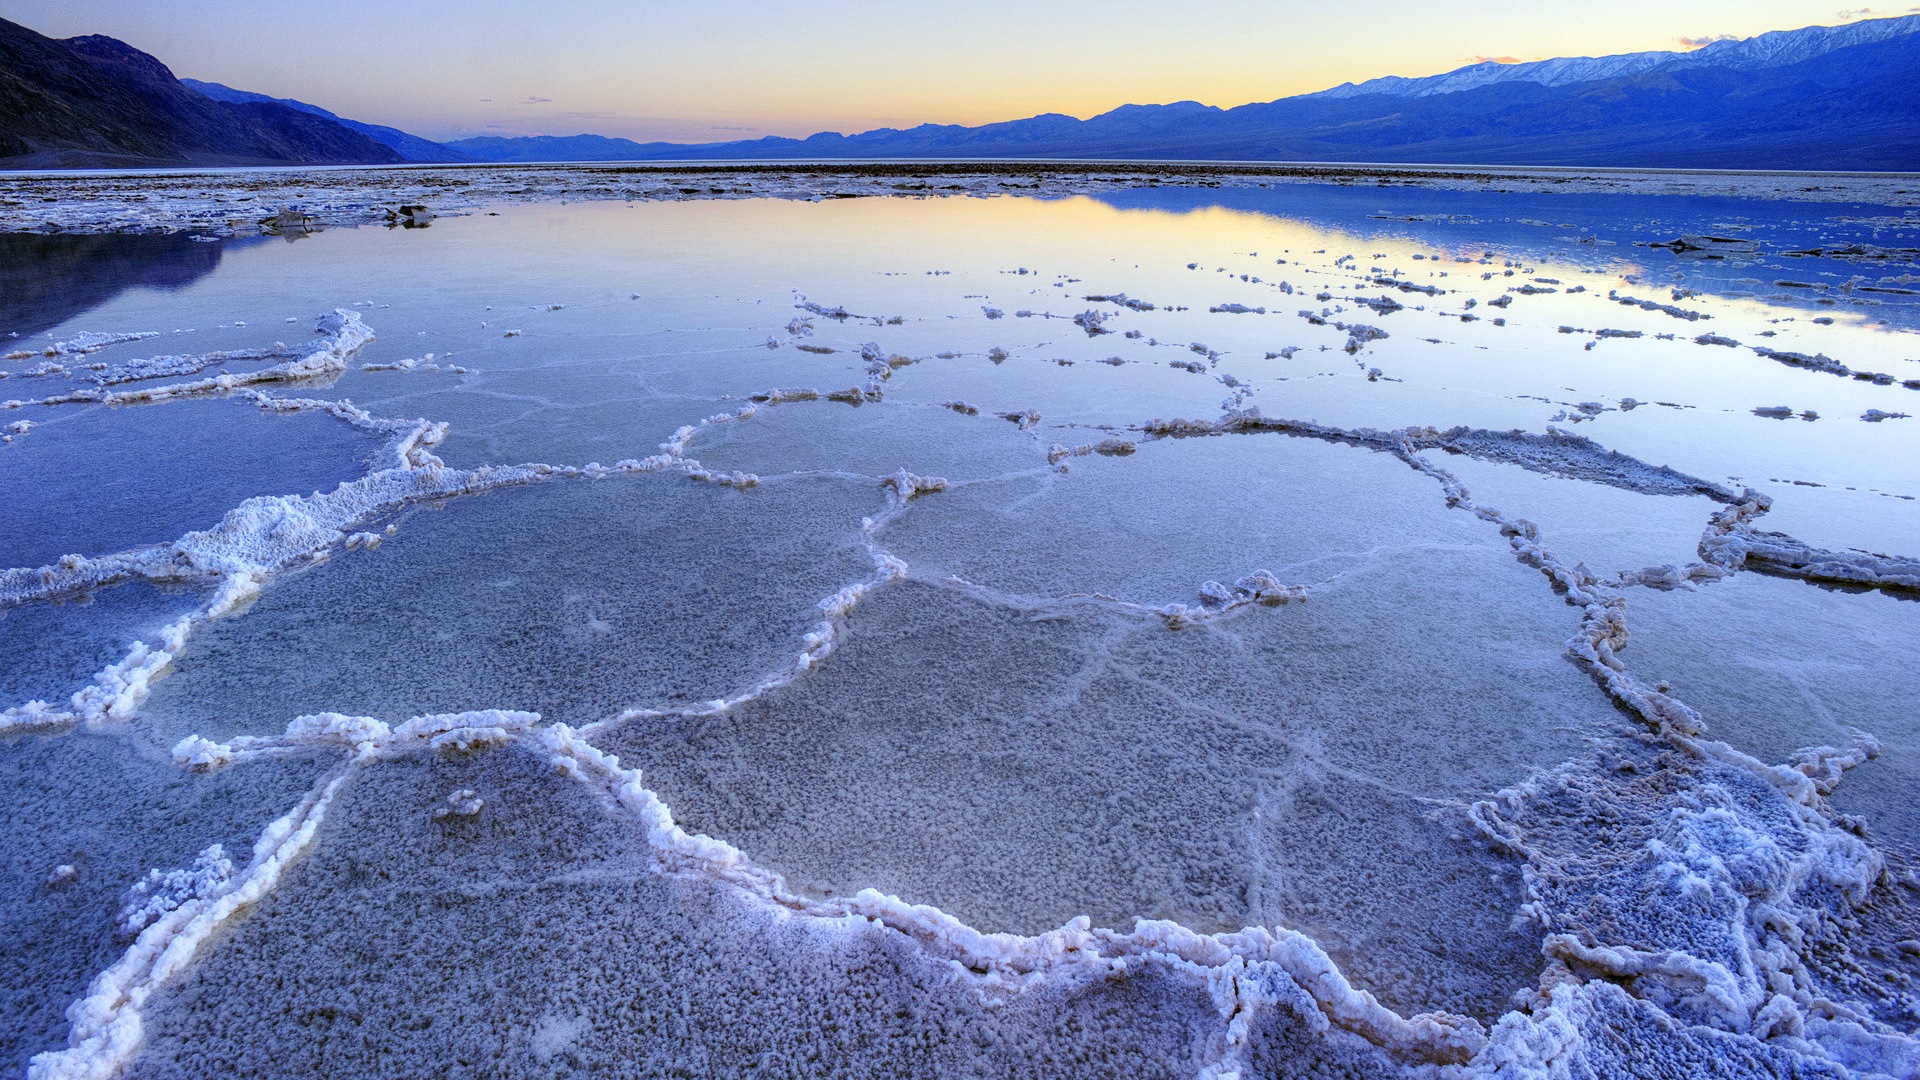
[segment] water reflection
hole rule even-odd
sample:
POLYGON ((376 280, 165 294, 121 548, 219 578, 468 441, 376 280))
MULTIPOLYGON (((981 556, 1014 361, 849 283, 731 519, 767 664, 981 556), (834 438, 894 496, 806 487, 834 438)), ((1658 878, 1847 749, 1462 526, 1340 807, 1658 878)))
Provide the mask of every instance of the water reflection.
POLYGON ((228 247, 260 243, 260 238, 234 238, 211 243, 193 240, 184 235, 72 235, 0 234, 0 334, 10 332, 25 336, 41 332, 107 302, 131 288, 141 287, 170 291, 183 288, 206 276, 220 263, 228 247))
POLYGON ((1920 264, 1920 221, 1893 208, 1860 204, 1808 203, 1691 196, 1466 191, 1283 184, 1272 188, 1141 188, 1101 193, 1091 197, 1118 209, 1186 214, 1215 208, 1299 221, 1365 238, 1431 245, 1459 254, 1478 251, 1559 262, 1598 272, 1650 274, 1686 288, 1813 310, 1858 308, 1901 328, 1920 326, 1920 296, 1911 293, 1920 264), (1700 253, 1659 249, 1649 246, 1700 234, 1752 241, 1755 252, 1700 253))

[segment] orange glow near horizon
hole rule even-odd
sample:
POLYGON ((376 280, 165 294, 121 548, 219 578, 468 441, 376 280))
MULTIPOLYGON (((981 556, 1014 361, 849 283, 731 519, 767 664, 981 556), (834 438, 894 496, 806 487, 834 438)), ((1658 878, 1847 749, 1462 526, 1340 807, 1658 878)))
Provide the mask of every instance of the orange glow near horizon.
MULTIPOLYGON (((427 137, 590 133, 646 140, 701 142, 936 123, 977 125, 1054 112, 1085 118, 1124 104, 1195 100, 1225 108, 1387 75, 1424 76, 1482 61, 1695 48, 1715 38, 1847 21, 1830 6, 1799 0, 1702 0, 1679 9, 1653 0, 1559 0, 1524 8, 1483 0, 1436 6, 1405 0, 1382 0, 1357 20, 1351 11, 1287 0, 1205 0, 1175 10, 1134 0, 1040 6, 981 0, 962 8, 904 8, 874 0, 831 4, 725 0, 698 9, 641 10, 606 0, 551 0, 537 8, 503 0, 477 4, 425 0, 404 17, 371 0, 294 0, 269 7, 232 0, 0 0, 0 15, 54 37, 103 32, 155 54, 179 75, 316 104, 357 120, 393 125, 427 137)), ((1906 14, 1901 10, 1846 12, 1847 18, 1906 14)))

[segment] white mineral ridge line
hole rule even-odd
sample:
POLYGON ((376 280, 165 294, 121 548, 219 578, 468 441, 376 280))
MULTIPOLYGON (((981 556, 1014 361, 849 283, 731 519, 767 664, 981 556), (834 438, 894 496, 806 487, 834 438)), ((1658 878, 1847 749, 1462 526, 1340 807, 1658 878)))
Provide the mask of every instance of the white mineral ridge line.
MULTIPOLYGON (((522 743, 543 751, 560 771, 598 789, 640 819, 650 845, 666 869, 697 872, 785 912, 831 923, 854 919, 871 921, 913 939, 934 954, 955 962, 983 987, 1011 993, 1058 978, 1104 977, 1139 962, 1159 963, 1210 985, 1226 1018, 1261 1006, 1278 985, 1294 988, 1331 1022, 1397 1052, 1435 1061, 1466 1062, 1485 1045, 1484 1028, 1473 1019, 1440 1013, 1403 1018, 1349 982, 1316 942, 1294 931, 1251 928, 1231 934, 1203 935, 1172 922, 1141 920, 1130 933, 1092 928, 1085 916, 1038 936, 980 932, 934 906, 912 904, 871 889, 846 897, 810 900, 791 893, 783 879, 722 840, 684 830, 637 770, 628 770, 565 724, 539 726, 537 714, 500 710, 418 716, 394 727, 376 719, 328 713, 298 717, 280 737, 243 737, 222 745, 191 736, 174 749, 175 761, 193 768, 221 767, 296 746, 332 744, 350 749, 357 765, 405 754, 470 750, 479 745, 522 743)), ((141 978, 150 948, 111 968, 76 1009, 75 1050, 63 1053, 106 1064, 105 1072, 37 1072, 33 1077, 105 1076, 132 1051, 130 1045, 111 1054, 92 1050, 99 1033, 116 1023, 137 1042, 139 1000, 177 967, 157 964, 132 1010, 108 1011, 101 1003, 141 978)), ((346 772, 332 779, 306 819, 290 814, 256 847, 256 869, 273 853, 285 853, 272 867, 273 875, 298 848, 268 842, 305 819, 306 838, 346 772)), ((241 885, 253 900, 272 885, 252 868, 241 885)), ((177 911, 162 921, 171 928, 190 918, 177 911)), ((217 908, 216 921, 243 901, 217 908)), ((201 919, 201 938, 212 925, 201 919)))
MULTIPOLYGON (((650 845, 674 864, 698 870, 789 912, 827 920, 872 919, 957 962, 985 986, 1012 990, 1046 978, 1147 960, 1203 976, 1230 1025, 1208 1076, 1236 1075, 1258 1010, 1279 1001, 1309 1001, 1326 1019, 1391 1049, 1436 1062, 1473 1062, 1473 1072, 1559 1073, 1584 1036, 1572 1012, 1608 985, 1555 986, 1532 1018, 1509 1013, 1489 1039, 1476 1021, 1440 1013, 1405 1019, 1350 985, 1315 942, 1290 930, 1201 935, 1174 923, 1139 922, 1131 933, 1092 929, 1085 918, 1035 936, 980 933, 941 911, 870 890, 817 902, 793 896, 780 879, 722 840, 684 832, 641 778, 561 724, 540 728, 535 714, 491 710, 415 717, 400 725, 330 713, 299 717, 278 737, 238 737, 223 745, 193 735, 174 748, 176 762, 194 768, 217 767, 301 745, 338 744, 363 764, 386 756, 530 741, 548 750, 562 770, 604 789, 646 823, 650 845)), ((1278 430, 1389 451, 1440 483, 1449 501, 1499 526, 1520 556, 1566 588, 1585 614, 1568 653, 1590 664, 1608 691, 1683 749, 1750 770, 1774 783, 1799 809, 1810 843, 1773 887, 1774 912, 1815 875, 1858 902, 1879 872, 1878 855, 1828 824, 1816 806, 1846 767, 1873 754, 1870 739, 1848 749, 1817 748, 1791 766, 1768 766, 1725 745, 1696 738, 1702 727, 1692 709, 1633 680, 1614 655, 1626 627, 1617 589, 1629 584, 1682 583, 1732 572, 1755 554, 1805 566, 1808 548, 1772 556, 1792 539, 1750 530, 1766 498, 1752 494, 1717 515, 1701 545, 1709 563, 1648 569, 1601 583, 1583 565, 1567 566, 1542 544, 1534 524, 1473 503, 1462 484, 1415 451, 1495 433, 1347 430, 1291 421, 1267 421, 1250 409, 1217 422, 1156 421, 1142 427, 1152 437, 1278 430)), ((75 708, 100 719, 130 714, 196 619, 222 616, 257 592, 261 575, 338 541, 352 521, 412 498, 474 491, 547 477, 672 470, 728 484, 758 479, 707 471, 684 454, 699 430, 754 416, 755 404, 681 428, 655 458, 575 469, 537 465, 449 471, 429 450, 446 426, 378 420, 346 403, 277 398, 244 390, 264 409, 318 408, 364 428, 395 434, 396 466, 319 497, 249 499, 214 529, 186 536, 170 550, 183 566, 226 577, 220 594, 202 611, 167 627, 158 650, 140 645, 75 698, 75 708)), ((190 900, 154 924, 74 1008, 74 1047, 34 1059, 35 1076, 108 1075, 138 1047, 139 1005, 157 984, 180 969, 217 921, 270 888, 282 865, 309 842, 344 772, 262 836, 247 874, 219 894, 190 900)), ((1804 1016, 1801 1003, 1762 989, 1761 975, 1798 964, 1792 951, 1747 932, 1738 971, 1674 950, 1641 950, 1549 934, 1548 951, 1623 976, 1679 983, 1734 1030, 1822 1032, 1833 1040, 1871 1046, 1885 1061, 1911 1060, 1914 1046, 1851 1022, 1804 1016)), ((825 620, 805 637, 798 661, 753 693, 790 681, 832 651, 847 614, 873 587, 903 575, 906 568, 876 538, 915 496, 947 485, 902 471, 882 481, 891 491, 888 511, 862 525, 877 573, 820 603, 825 620)), ((1629 488, 1699 485, 1577 440, 1564 446, 1537 439, 1488 456, 1529 465, 1570 452, 1591 460, 1570 470, 1629 488)), ((334 345, 278 369, 273 381, 338 370, 355 348, 357 316, 343 309, 322 326, 334 345)), ((1201 590, 1209 604, 1237 606, 1295 595, 1261 572, 1228 589, 1210 581, 1201 590)), ((1676 819, 1675 871, 1711 888, 1712 859, 1684 815, 1676 819)), ((155 390, 150 400, 237 388, 218 379, 155 390)), ((891 373, 894 358, 869 343, 870 395, 891 373)), ((72 559, 38 573, 70 584, 97 567, 72 559)), ((815 399, 813 391, 774 390, 754 397, 758 405, 815 399)), ((180 569, 140 565, 136 551, 121 570, 166 580, 180 569)), ((26 722, 50 711, 38 701, 0 714, 0 720, 26 722)), ((1876 579, 1899 579, 1906 561, 1881 558, 1876 579)), ((1498 840, 1492 804, 1482 804, 1483 827, 1498 840)), ((30 586, 17 572, 7 572, 0 591, 30 586)), ((827 317, 852 318, 843 310, 806 306, 827 317)), ((1184 618, 1184 605, 1170 605, 1156 614, 1184 618)))
POLYGON ((911 904, 869 888, 849 897, 809 900, 791 893, 780 876, 757 866, 739 849, 711 837, 688 833, 675 823, 670 810, 644 783, 640 771, 621 769, 618 758, 593 747, 565 724, 553 724, 528 733, 562 770, 607 792, 646 824, 651 845, 672 863, 687 866, 738 887, 755 898, 794 913, 826 920, 864 918, 909 936, 937 954, 957 962, 983 984, 1014 990, 1051 976, 1087 970, 1111 971, 1128 959, 1154 960, 1192 971, 1220 968, 1232 963, 1265 965, 1307 990, 1332 1021, 1384 1045, 1437 1060, 1466 1060, 1484 1044, 1483 1028, 1472 1018, 1427 1013, 1409 1020, 1380 1005, 1370 994, 1352 987, 1324 951, 1303 934, 1254 928, 1229 935, 1202 935, 1172 922, 1140 921, 1129 935, 1093 929, 1083 916, 1056 930, 1033 936, 980 932, 933 906, 911 904))
MULTIPOLYGON (((693 870, 780 910, 829 922, 863 918, 909 937, 936 955, 954 961, 984 988, 1010 993, 1060 978, 1101 977, 1142 961, 1189 973, 1207 985, 1228 1025, 1219 1058, 1202 1075, 1237 1076, 1255 1012, 1279 1002, 1308 1004, 1328 1021, 1397 1054, 1443 1064, 1467 1065, 1468 1075, 1559 1076, 1586 1038, 1572 1014, 1584 996, 1617 989, 1604 983, 1553 986, 1531 1016, 1510 1012, 1489 1036, 1476 1020, 1439 1013, 1403 1018, 1351 984, 1316 942, 1292 930, 1255 928, 1208 936, 1171 922, 1141 920, 1130 933, 1092 928, 1084 917, 1039 935, 982 933, 930 905, 914 905, 874 890, 817 901, 798 897, 780 879, 725 841, 684 831, 642 777, 562 723, 541 727, 534 713, 490 710, 419 716, 393 727, 373 718, 320 713, 294 719, 282 737, 241 738, 226 746, 189 738, 174 753, 182 764, 205 767, 239 761, 289 745, 337 744, 364 763, 398 755, 523 742, 544 751, 559 770, 596 788, 636 815, 666 869, 693 870)), ((1911 1043, 1864 1027, 1845 1015, 1809 1028, 1798 1001, 1763 988, 1762 976, 1794 961, 1788 954, 1735 972, 1675 950, 1656 952, 1582 943, 1568 935, 1548 935, 1547 948, 1624 977, 1669 979, 1690 989, 1694 1003, 1714 1006, 1734 1031, 1808 1030, 1867 1047, 1879 1058, 1897 1061, 1915 1053, 1911 1043)), ((1863 890, 1869 881, 1854 849, 1833 858, 1831 849, 1800 860, 1802 871, 1776 886, 1775 898, 1789 897, 1809 872, 1863 890)), ((98 1023, 84 1028, 76 1016, 76 1043, 91 1061, 131 1050, 92 1050, 98 1023)), ((256 849, 256 866, 274 849, 271 836, 288 829, 277 823, 256 849)), ((112 1016, 137 1037, 137 1007, 129 1021, 112 1016)), ((1824 1057, 1824 1043, 1804 1043, 1808 1053, 1824 1057)), ((125 960, 108 974, 139 969, 125 960)), ((329 782, 320 809, 341 779, 329 782)), ((102 1071, 35 1075, 108 1075, 102 1071)), ((175 968, 154 965, 162 978, 175 968)), ((1822 824, 1809 808, 1807 824, 1822 824)), ((1486 822, 1488 803, 1475 808, 1486 822)), ((1786 914, 1769 905, 1770 919, 1786 914)))
POLYGON ((76 391, 43 399, 39 404, 50 405, 95 402, 110 404, 154 403, 180 397, 191 397, 230 392, 258 384, 311 380, 337 376, 345 371, 349 358, 375 338, 372 331, 351 309, 339 308, 320 316, 314 329, 322 336, 310 345, 311 351, 303 356, 253 372, 223 374, 196 381, 118 392, 103 388, 76 391))
POLYGON ((286 866, 312 843, 334 794, 351 772, 340 768, 290 812, 270 824, 258 838, 247 870, 206 896, 189 899, 145 928, 119 961, 95 978, 86 994, 67 1010, 71 1026, 68 1048, 34 1055, 28 1066, 27 1080, 110 1080, 139 1050, 143 1036, 142 1010, 153 994, 190 964, 211 934, 236 912, 264 897, 277 883, 286 866))
MULTIPOLYGON (((1656 840, 1646 850, 1669 878, 1710 895, 1722 889, 1729 897, 1726 928, 1738 946, 1733 966, 1676 948, 1648 949, 1584 940, 1588 933, 1552 932, 1553 921, 1532 877, 1528 877, 1526 909, 1548 930, 1542 950, 1551 959, 1574 962, 1635 985, 1637 997, 1651 997, 1667 1011, 1680 1010, 1724 1030, 1767 1038, 1782 1033, 1798 1036, 1822 1011, 1839 1020, 1872 1024, 1871 1018, 1838 1004, 1814 1000, 1796 942, 1820 917, 1793 899, 1815 879, 1837 889, 1851 904, 1862 904, 1883 870, 1882 858, 1862 840, 1835 827, 1819 810, 1819 795, 1832 789, 1844 769, 1872 757, 1878 746, 1867 736, 1853 749, 1820 748, 1805 752, 1794 766, 1767 764, 1724 743, 1697 738, 1704 726, 1692 708, 1644 685, 1627 673, 1614 653, 1626 636, 1625 608, 1616 589, 1595 580, 1583 566, 1568 567, 1541 543, 1535 525, 1474 503, 1456 477, 1410 452, 1407 461, 1443 484, 1449 501, 1500 525, 1518 553, 1566 587, 1569 600, 1583 605, 1582 631, 1568 643, 1568 654, 1587 663, 1610 694, 1654 727, 1663 738, 1694 755, 1744 769, 1771 783, 1786 798, 1804 842, 1796 855, 1787 856, 1760 824, 1750 825, 1728 810, 1709 807, 1671 810, 1666 833, 1678 846, 1656 840), (1702 827, 1714 836, 1737 830, 1749 851, 1773 850, 1777 857, 1762 894, 1749 881, 1738 891, 1717 847, 1704 841, 1702 827)), ((1534 861, 1528 845, 1498 824, 1499 805, 1513 806, 1530 796, 1545 797, 1540 777, 1474 806, 1469 815, 1490 839, 1534 861)), ((1715 525, 1741 523, 1765 510, 1761 500, 1748 499, 1715 515, 1715 525)))
MULTIPOLYGON (((427 449, 445 438, 444 422, 382 420, 351 404, 320 399, 282 398, 242 389, 259 407, 279 412, 322 411, 369 431, 392 434, 394 466, 339 485, 333 492, 306 496, 262 496, 244 501, 211 529, 190 533, 165 548, 146 548, 93 559, 70 555, 54 566, 0 572, 0 602, 19 602, 135 576, 155 581, 193 580, 218 575, 224 584, 204 610, 186 615, 162 630, 158 647, 137 641, 127 656, 96 674, 92 684, 74 695, 70 712, 35 700, 0 712, 0 731, 127 719, 150 694, 152 680, 166 670, 198 623, 226 615, 258 594, 261 582, 277 569, 321 555, 337 541, 353 547, 372 547, 353 530, 355 523, 413 500, 477 492, 548 478, 671 470, 701 480, 750 488, 759 478, 743 473, 713 473, 679 454, 698 427, 681 428, 665 456, 576 469, 538 464, 461 470, 449 469, 427 449)), ((808 638, 794 666, 746 696, 755 697, 824 659, 836 643, 845 614, 870 585, 899 576, 905 566, 875 547, 878 579, 855 586, 843 604, 823 609, 827 619, 808 638)), ((755 406, 709 417, 701 426, 752 417, 755 406)), ((913 477, 908 491, 943 490, 945 482, 913 477)), ((343 327, 360 321, 352 312, 341 309, 343 327)), ((774 391, 769 396, 807 401, 791 392, 774 391)))
POLYGON ((122 332, 105 332, 83 331, 68 339, 40 348, 18 350, 7 354, 5 358, 9 360, 38 357, 84 356, 115 345, 160 337, 159 331, 122 332))
POLYGON ((170 545, 150 547, 94 558, 68 556, 48 567, 0 571, 0 603, 11 603, 138 576, 157 581, 189 581, 240 574, 262 575, 319 554, 350 533, 355 522, 415 500, 481 492, 554 477, 585 475, 585 470, 545 465, 487 466, 471 470, 449 469, 423 450, 441 430, 432 424, 401 439, 396 453, 406 463, 342 483, 331 492, 299 496, 259 496, 245 500, 209 529, 189 533, 170 545))

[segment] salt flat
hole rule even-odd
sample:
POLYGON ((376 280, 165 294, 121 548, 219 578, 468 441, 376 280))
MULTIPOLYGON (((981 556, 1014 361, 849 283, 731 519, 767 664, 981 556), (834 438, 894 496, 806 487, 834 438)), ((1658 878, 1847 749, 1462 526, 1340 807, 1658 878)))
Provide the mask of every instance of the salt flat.
POLYGON ((10 1001, 1 1065, 36 1076, 425 1075, 828 1075, 1889 1076, 1920 1075, 1920 920, 1911 664, 1920 640, 1920 187, 1903 177, 1301 167, 907 165, 755 168, 481 167, 0 177, 7 274, 35 279, 34 303, 0 307, 0 551, 0 740, 10 1001), (428 227, 382 227, 402 204, 430 207, 428 227))

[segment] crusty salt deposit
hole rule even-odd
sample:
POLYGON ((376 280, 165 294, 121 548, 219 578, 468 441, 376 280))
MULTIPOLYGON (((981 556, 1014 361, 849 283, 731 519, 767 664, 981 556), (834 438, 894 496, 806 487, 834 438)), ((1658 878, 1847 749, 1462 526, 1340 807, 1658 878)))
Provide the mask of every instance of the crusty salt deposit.
MULTIPOLYGON (((0 1066, 19 1076, 32 1055, 66 1046, 69 1029, 68 1008, 132 943, 120 920, 128 908, 129 890, 184 866, 190 897, 195 858, 217 844, 229 860, 251 849, 257 832, 303 794, 324 767, 300 757, 287 757, 244 773, 199 776, 186 773, 121 738, 77 732, 55 739, 27 736, 0 745, 0 767, 8 793, 0 819, 5 841, 0 866, 8 947, 0 953, 0 989, 10 1020, 0 1031, 0 1066)), ((156 898, 156 889, 147 889, 135 910, 156 898)))
POLYGON ((304 494, 355 477, 362 471, 359 459, 378 444, 353 428, 322 415, 275 418, 244 402, 211 400, 173 402, 170 412, 151 406, 80 406, 63 409, 35 428, 32 437, 0 448, 0 498, 9 507, 10 526, 0 538, 0 562, 9 567, 40 567, 68 554, 103 555, 144 544, 167 543, 188 530, 211 525, 242 499, 255 495, 304 494), (193 461, 193 468, 168 467, 169 462, 193 461))
POLYGON ((1876 838, 1920 853, 1920 816, 1908 795, 1919 780, 1920 743, 1909 717, 1916 673, 1907 659, 1920 608, 1886 594, 1846 595, 1762 574, 1741 574, 1693 598, 1634 591, 1628 597, 1629 620, 1636 631, 1624 655, 1630 666, 1673 686, 1674 693, 1698 708, 1708 734, 1769 761, 1794 761, 1805 751, 1828 746, 1848 746, 1869 734, 1880 749, 1875 758, 1851 771, 1831 795, 1837 808, 1861 818, 1876 838), (1809 651, 1809 637, 1828 647, 1809 651))
POLYGON ((999 1006, 980 998, 966 973, 922 952, 911 939, 863 919, 795 920, 753 905, 721 885, 652 872, 641 823, 611 814, 592 788, 556 776, 541 754, 509 749, 451 758, 406 758, 370 771, 337 796, 313 855, 294 866, 285 881, 147 1018, 148 1049, 131 1072, 143 1076, 198 1076, 209 1068, 375 1075, 457 1060, 514 1073, 543 1069, 807 1073, 913 1075, 988 1068, 1020 1075, 1192 1075, 1205 1058, 1191 1031, 1217 1015, 1202 986, 1163 971, 1042 991, 999 1006), (249 1004, 265 997, 337 1034, 324 1040, 290 1032, 263 1043, 249 1004), (432 818, 451 787, 473 788, 489 803, 473 818, 432 818), (355 918, 350 912, 383 910, 395 886, 411 897, 410 912, 355 918), (364 846, 337 842, 372 833, 380 838, 364 846), (387 1023, 403 1011, 415 1022, 387 1023))
POLYGON ((1911 703, 1920 466, 1908 448, 1920 313, 1886 258, 1914 227, 1887 182, 1836 180, 1826 198, 1892 202, 1838 219, 1784 202, 1691 201, 1725 178, 1317 175, 1047 170, 1029 177, 963 172, 936 189, 855 169, 742 174, 520 169, 361 172, 233 177, 234 195, 301 204, 323 229, 297 243, 237 243, 202 182, 84 179, 45 219, 92 230, 190 224, 209 235, 175 292, 128 289, 41 318, 7 348, 0 414, 0 766, 4 766, 5 1066, 34 1077, 535 1075, 1614 1076, 1919 1076, 1920 875, 1911 703), (1725 259, 1686 259, 1647 240, 1743 236, 1725 259), (431 229, 345 229, 427 203, 431 229), (526 211, 568 180, 583 205, 526 211))
POLYGON ((522 708, 578 724, 608 719, 629 708, 670 706, 725 696, 785 664, 817 617, 816 601, 872 569, 858 540, 861 518, 886 506, 877 484, 802 478, 741 492, 666 473, 592 480, 561 480, 413 512, 397 518, 395 535, 374 550, 350 553, 287 580, 241 618, 219 621, 196 636, 146 712, 167 737, 277 731, 296 714, 331 711, 387 717, 491 707, 522 708), (493 628, 476 640, 475 619, 493 628))

